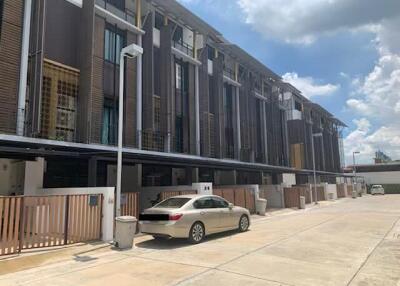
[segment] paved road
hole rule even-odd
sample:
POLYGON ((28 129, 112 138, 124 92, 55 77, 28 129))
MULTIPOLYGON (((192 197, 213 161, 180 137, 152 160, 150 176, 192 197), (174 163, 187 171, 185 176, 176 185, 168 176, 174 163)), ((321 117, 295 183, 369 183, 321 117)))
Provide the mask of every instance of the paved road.
POLYGON ((131 285, 272 285, 371 285, 400 286, 400 195, 387 195, 378 197, 365 197, 355 200, 347 199, 325 206, 255 220, 249 232, 238 234, 234 233, 214 236, 203 244, 192 246, 181 240, 157 242, 146 236, 138 239, 135 250, 120 252, 111 250, 84 254, 72 260, 35 268, 21 272, 0 276, 0 285, 131 285))

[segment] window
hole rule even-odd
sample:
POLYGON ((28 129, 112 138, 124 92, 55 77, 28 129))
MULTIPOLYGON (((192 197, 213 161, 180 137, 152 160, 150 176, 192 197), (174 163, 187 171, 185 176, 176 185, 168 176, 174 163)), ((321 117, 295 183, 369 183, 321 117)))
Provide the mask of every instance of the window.
POLYGON ((113 5, 115 7, 121 10, 125 10, 125 0, 106 0, 107 4, 113 5))
POLYGON ((207 198, 203 198, 196 200, 193 204, 194 208, 199 209, 204 209, 213 208, 213 202, 212 198, 208 197, 207 198))
POLYGON ((212 46, 207 45, 208 57, 209 60, 214 60, 215 55, 215 51, 214 48, 210 47, 212 46))
POLYGON ((41 132, 40 136, 44 138, 63 141, 67 141, 71 142, 75 140, 76 112, 79 86, 79 71, 75 69, 60 65, 54 62, 51 62, 45 59, 44 62, 43 83, 41 109, 41 132))
POLYGON ((299 111, 302 111, 302 104, 300 102, 296 101, 295 102, 295 109, 299 111))
POLYGON ((119 64, 120 58, 120 53, 125 44, 124 41, 124 37, 122 36, 122 32, 118 31, 117 33, 108 28, 105 30, 104 49, 104 59, 108 61, 117 64, 119 64))
POLYGON ((214 197, 212 198, 213 202, 214 208, 227 208, 229 207, 229 203, 223 199, 222 198, 214 197))
POLYGON ((176 42, 182 43, 183 41, 183 28, 181 26, 177 26, 177 27, 173 36, 173 40, 176 42))
POLYGON ((106 100, 104 104, 103 111, 103 115, 102 136, 102 141, 101 139, 102 144, 110 145, 114 145, 116 142, 117 133, 118 125, 117 117, 118 109, 114 108, 114 103, 110 100, 106 100))
POLYGON ((161 30, 161 29, 164 24, 164 16, 158 12, 156 12, 155 15, 155 28, 159 30, 161 30))

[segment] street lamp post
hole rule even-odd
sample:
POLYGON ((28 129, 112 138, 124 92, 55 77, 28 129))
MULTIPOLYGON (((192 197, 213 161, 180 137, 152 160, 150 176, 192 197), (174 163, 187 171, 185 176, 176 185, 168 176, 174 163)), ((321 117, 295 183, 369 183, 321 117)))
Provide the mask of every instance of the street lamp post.
POLYGON ((353 151, 353 190, 357 192, 357 184, 356 169, 356 165, 355 156, 356 154, 360 154, 360 152, 359 151, 355 151, 354 153, 353 151))
POLYGON ((121 50, 120 59, 119 66, 120 64, 119 79, 119 110, 118 133, 118 145, 117 168, 117 173, 116 196, 116 204, 117 208, 116 211, 116 216, 121 216, 121 193, 122 171, 122 161, 123 139, 123 128, 124 120, 123 122, 124 92, 124 82, 125 58, 134 58, 139 55, 143 54, 143 48, 135 44, 131 44, 121 50))
POLYGON ((314 186, 314 198, 315 204, 318 204, 317 194, 316 179, 316 174, 315 157, 315 152, 314 141, 314 137, 321 137, 323 136, 322 133, 314 133, 316 134, 312 134, 311 138, 312 142, 312 152, 313 168, 314 186))

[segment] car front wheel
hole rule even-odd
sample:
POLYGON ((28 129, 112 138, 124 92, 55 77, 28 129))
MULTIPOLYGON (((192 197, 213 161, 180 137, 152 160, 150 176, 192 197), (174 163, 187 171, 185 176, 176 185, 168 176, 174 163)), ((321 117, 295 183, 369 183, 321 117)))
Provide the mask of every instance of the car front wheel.
POLYGON ((203 241, 203 240, 205 236, 205 230, 204 225, 200 222, 195 222, 192 226, 189 233, 189 241, 193 244, 197 244, 203 241))
POLYGON ((239 230, 240 232, 244 232, 248 230, 249 226, 249 219, 246 215, 242 215, 239 222, 239 230))

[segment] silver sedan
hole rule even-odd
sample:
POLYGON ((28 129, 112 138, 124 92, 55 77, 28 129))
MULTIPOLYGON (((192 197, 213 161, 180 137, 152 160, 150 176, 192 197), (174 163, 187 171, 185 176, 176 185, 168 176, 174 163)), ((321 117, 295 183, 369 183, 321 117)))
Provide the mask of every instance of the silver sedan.
POLYGON ((145 234, 153 235, 156 238, 168 237, 177 238, 188 238, 191 243, 200 243, 207 235, 236 229, 242 232, 247 231, 250 225, 250 214, 247 209, 233 205, 222 198, 218 196, 208 195, 185 195, 168 198, 151 208, 147 209, 140 215, 139 219, 140 231, 145 234))

